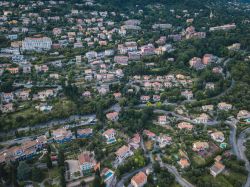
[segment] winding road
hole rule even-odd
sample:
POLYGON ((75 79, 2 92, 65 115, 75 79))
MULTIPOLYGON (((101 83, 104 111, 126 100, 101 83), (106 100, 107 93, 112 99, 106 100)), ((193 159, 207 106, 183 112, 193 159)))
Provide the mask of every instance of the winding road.
POLYGON ((180 175, 176 168, 173 166, 162 162, 162 160, 159 154, 157 154, 157 158, 159 162, 160 166, 165 168, 171 173, 175 176, 176 181, 183 187, 193 187, 195 186, 190 183, 180 175))
POLYGON ((250 165, 249 161, 246 156, 245 152, 246 148, 245 149, 244 143, 247 137, 247 133, 248 135, 250 132, 250 128, 248 128, 246 129, 240 133, 237 143, 238 150, 239 154, 237 158, 245 161, 245 165, 246 169, 248 172, 248 177, 246 182, 244 186, 245 187, 250 187, 250 165))

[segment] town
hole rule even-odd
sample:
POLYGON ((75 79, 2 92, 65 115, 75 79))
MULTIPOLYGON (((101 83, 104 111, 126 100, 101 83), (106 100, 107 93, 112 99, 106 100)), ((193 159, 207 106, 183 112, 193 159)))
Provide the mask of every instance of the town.
POLYGON ((17 1, 13 0, 4 1, 0 0, 0 160, 0 186, 51 187, 78 187, 82 186, 97 187, 156 187, 198 187, 209 186, 250 187, 250 49, 250 4, 246 2, 233 2, 197 0, 184 1, 164 0, 127 1, 79 0, 68 1, 60 0, 17 1))

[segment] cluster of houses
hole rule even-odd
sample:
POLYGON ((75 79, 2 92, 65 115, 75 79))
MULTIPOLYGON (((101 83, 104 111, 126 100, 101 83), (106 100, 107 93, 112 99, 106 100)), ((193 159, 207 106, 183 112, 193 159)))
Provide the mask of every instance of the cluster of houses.
POLYGON ((202 59, 198 57, 193 57, 189 62, 190 67, 195 69, 198 70, 204 69, 205 67, 213 63, 217 63, 219 62, 219 58, 211 54, 205 54, 202 59))
POLYGON ((52 88, 50 89, 46 89, 33 94, 32 96, 31 94, 31 90, 29 89, 20 89, 13 92, 6 93, 2 92, 1 95, 1 103, 0 108, 3 114, 4 113, 13 112, 15 108, 13 103, 16 101, 22 102, 23 101, 27 101, 33 99, 31 100, 45 101, 49 98, 53 97, 57 97, 56 96, 58 92, 58 89, 54 89, 52 88))

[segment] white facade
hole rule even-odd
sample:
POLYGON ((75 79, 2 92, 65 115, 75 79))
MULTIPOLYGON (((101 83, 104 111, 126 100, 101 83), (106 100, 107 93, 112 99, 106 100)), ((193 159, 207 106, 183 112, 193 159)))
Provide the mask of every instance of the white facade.
POLYGON ((38 51, 45 50, 49 50, 51 49, 52 41, 51 39, 47 37, 37 38, 31 38, 27 37, 29 38, 25 38, 22 43, 22 50, 34 50, 38 51))

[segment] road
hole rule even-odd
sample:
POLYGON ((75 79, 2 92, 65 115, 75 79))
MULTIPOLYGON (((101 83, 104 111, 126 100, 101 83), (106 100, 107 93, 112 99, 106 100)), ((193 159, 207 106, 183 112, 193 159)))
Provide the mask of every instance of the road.
POLYGON ((249 161, 246 156, 245 153, 246 147, 245 149, 244 143, 246 139, 248 133, 249 134, 250 132, 250 128, 248 128, 246 129, 240 133, 237 143, 238 150, 239 152, 239 156, 238 158, 245 161, 245 165, 246 169, 248 172, 248 177, 246 182, 244 186, 245 187, 250 187, 250 165, 249 161))
POLYGON ((158 160, 161 167, 165 167, 168 171, 174 175, 177 182, 183 187, 193 187, 195 186, 190 183, 180 175, 175 167, 168 164, 163 163, 161 158, 159 154, 157 154, 157 160, 158 160))
POLYGON ((232 145, 232 148, 233 152, 237 157, 238 159, 239 157, 239 150, 238 150, 236 137, 237 127, 236 125, 238 121, 236 120, 234 121, 225 121, 225 125, 226 124, 230 126, 230 135, 229 137, 230 145, 232 145))
MULTIPOLYGON (((81 115, 83 116, 78 115, 74 115, 69 117, 69 118, 57 120, 53 120, 45 123, 39 124, 35 126, 31 127, 30 128, 31 131, 35 131, 41 129, 48 128, 50 129, 54 127, 55 126, 62 126, 71 122, 73 122, 77 120, 87 120, 85 121, 84 121, 78 125, 71 125, 67 127, 83 126, 89 124, 94 120, 96 116, 94 114, 92 115, 81 115)), ((6 146, 18 143, 19 144, 20 144, 26 141, 31 140, 35 137, 33 136, 28 136, 24 137, 10 140, 4 142, 0 142, 1 145, 6 146)), ((3 135, 1 134, 1 136, 5 136, 3 135)))

